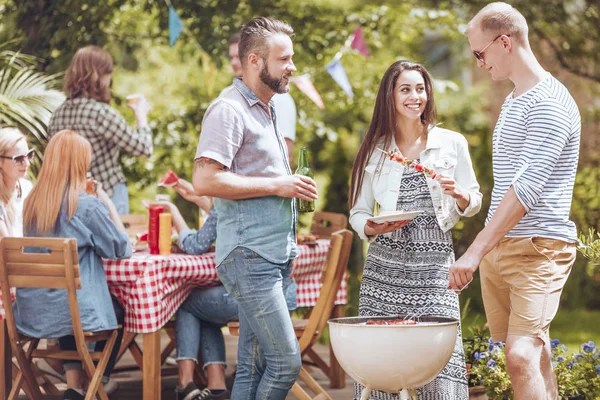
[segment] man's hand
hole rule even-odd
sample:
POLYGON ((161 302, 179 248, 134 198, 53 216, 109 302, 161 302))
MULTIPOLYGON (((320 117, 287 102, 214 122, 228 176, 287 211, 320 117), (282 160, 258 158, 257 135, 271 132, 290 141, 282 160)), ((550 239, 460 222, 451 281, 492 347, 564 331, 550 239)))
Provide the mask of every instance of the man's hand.
POLYGON ((309 201, 318 200, 318 193, 316 184, 312 178, 301 175, 293 175, 291 176, 283 176, 275 178, 276 182, 275 194, 280 197, 291 198, 296 198, 309 201))
POLYGON ((185 199, 190 202, 194 203, 204 210, 207 214, 213 206, 213 201, 211 197, 205 196, 201 196, 197 195, 191 183, 185 180, 180 178, 177 183, 172 188, 185 199))
POLYGON ((449 268, 449 289, 459 292, 466 289, 467 285, 472 281, 473 275, 479 266, 481 258, 467 251, 449 268))
POLYGON ((401 221, 389 222, 387 221, 383 223, 376 223, 368 220, 364 228, 364 231, 367 236, 376 236, 374 235, 389 233, 401 228, 409 224, 411 220, 401 221))

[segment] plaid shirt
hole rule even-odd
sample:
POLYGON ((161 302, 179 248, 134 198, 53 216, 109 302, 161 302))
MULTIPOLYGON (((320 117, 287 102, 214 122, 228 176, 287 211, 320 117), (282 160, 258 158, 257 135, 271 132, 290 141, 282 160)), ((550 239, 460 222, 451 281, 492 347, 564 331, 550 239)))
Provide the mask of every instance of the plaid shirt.
POLYGON ((64 129, 71 129, 83 136, 91 143, 93 151, 92 161, 90 171, 93 177, 101 183, 104 190, 112 197, 115 186, 122 182, 126 182, 120 164, 119 157, 121 150, 134 156, 151 156, 153 149, 151 130, 148 126, 135 130, 129 127, 123 117, 107 104, 88 98, 77 98, 68 100, 56 109, 49 123, 49 135, 51 136, 64 129))

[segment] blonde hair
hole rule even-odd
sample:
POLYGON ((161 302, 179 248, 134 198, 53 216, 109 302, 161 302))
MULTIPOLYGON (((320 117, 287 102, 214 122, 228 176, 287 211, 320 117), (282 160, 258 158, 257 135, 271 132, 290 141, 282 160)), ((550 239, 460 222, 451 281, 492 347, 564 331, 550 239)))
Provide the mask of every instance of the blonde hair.
POLYGON ((102 77, 113 72, 113 63, 112 56, 106 51, 96 46, 86 46, 78 50, 73 57, 65 75, 64 82, 64 89, 65 93, 69 99, 73 99, 82 97, 95 99, 100 102, 109 103, 111 99, 109 85, 102 80, 102 77))
POLYGON ((92 157, 92 147, 88 140, 71 130, 62 130, 50 139, 45 151, 43 162, 36 185, 24 202, 24 210, 23 223, 25 231, 33 231, 37 234, 47 234, 55 230, 56 225, 63 201, 67 201, 67 212, 69 220, 73 217, 77 209, 80 192, 85 188, 86 178, 86 173, 90 165, 92 157))
POLYGON ((469 23, 465 32, 466 34, 472 29, 476 27, 480 28, 482 32, 491 32, 493 36, 504 35, 510 35, 511 39, 518 42, 529 49, 528 32, 528 26, 525 17, 515 8, 509 4, 502 2, 495 2, 489 4, 479 11, 473 19, 469 23))
MULTIPOLYGON (((5 182, 4 173, 0 173, 0 200, 5 206, 8 219, 11 225, 13 224, 15 220, 16 208, 13 199, 14 192, 20 184, 18 181, 16 187, 8 187, 5 182)), ((17 128, 8 127, 0 129, 0 155, 4 155, 11 150, 21 141, 26 141, 25 135, 17 128)), ((11 162, 13 161, 5 159, 5 162, 11 162)))

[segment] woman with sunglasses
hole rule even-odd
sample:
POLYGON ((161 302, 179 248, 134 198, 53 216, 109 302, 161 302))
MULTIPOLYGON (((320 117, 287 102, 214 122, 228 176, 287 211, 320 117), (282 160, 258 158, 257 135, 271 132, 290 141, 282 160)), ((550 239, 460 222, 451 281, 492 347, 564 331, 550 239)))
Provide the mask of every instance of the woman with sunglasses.
POLYGON ((147 118, 150 107, 144 96, 139 95, 128 103, 137 118, 137 129, 131 128, 120 114, 110 106, 111 97, 110 88, 114 61, 109 53, 97 46, 86 46, 76 52, 65 74, 64 89, 67 99, 54 113, 49 123, 49 132, 51 136, 64 129, 74 130, 92 143, 93 155, 90 170, 92 177, 101 183, 121 214, 129 214, 129 197, 125 178, 120 165, 120 153, 124 152, 136 156, 148 157, 152 154, 153 148, 151 132, 147 118))
MULTIPOLYGON (((86 174, 92 161, 92 147, 88 140, 73 131, 65 130, 54 135, 49 142, 44 154, 44 161, 35 186, 25 202, 23 224, 26 236, 43 237, 75 238, 77 242, 80 273, 82 287, 77 294, 83 331, 99 331, 117 328, 118 324, 123 324, 124 314, 122 307, 110 295, 103 266, 102 258, 115 259, 131 257, 132 247, 114 204, 99 183, 95 195, 86 193, 86 174)), ((58 338, 62 350, 75 350, 75 342, 72 333, 72 322, 65 290, 41 289, 17 289, 15 317, 19 331, 33 337, 58 338)), ((64 366, 68 390, 63 394, 63 399, 77 400, 84 399, 81 381, 81 362, 66 360, 64 366)), ((121 328, 101 381, 107 383, 119 349, 123 332, 121 328)), ((105 342, 97 342, 95 350, 102 350, 105 342)))
POLYGON ((1 128, 0 134, 0 237, 15 236, 19 237, 23 236, 22 218, 23 202, 31 190, 32 186, 31 182, 25 179, 31 161, 34 155, 34 149, 29 149, 25 135, 16 128, 1 128))

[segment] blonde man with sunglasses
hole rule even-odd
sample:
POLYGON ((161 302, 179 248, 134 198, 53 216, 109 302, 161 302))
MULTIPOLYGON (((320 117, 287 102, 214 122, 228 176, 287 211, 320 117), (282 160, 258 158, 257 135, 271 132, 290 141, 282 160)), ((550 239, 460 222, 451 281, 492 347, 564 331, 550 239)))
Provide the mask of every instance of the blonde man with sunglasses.
POLYGON ((575 225, 569 219, 574 182, 578 160, 581 124, 578 108, 567 89, 539 64, 529 45, 527 22, 520 12, 508 4, 499 2, 487 5, 468 24, 466 34, 479 67, 487 70, 493 80, 509 79, 516 87, 505 99, 493 136, 493 161, 494 187, 486 225, 466 252, 450 269, 450 288, 457 289, 467 284, 479 267, 484 304, 493 341, 506 341, 507 370, 512 383, 516 400, 556 399, 558 395, 556 379, 551 364, 551 347, 549 339, 549 326, 558 309, 561 294, 575 258, 577 236, 575 225))
POLYGON ((23 236, 22 213, 24 199, 31 190, 32 186, 31 182, 25 179, 31 161, 34 155, 34 149, 29 148, 25 136, 22 132, 15 128, 2 128, 0 131, 0 237, 15 236, 19 237, 23 236))

